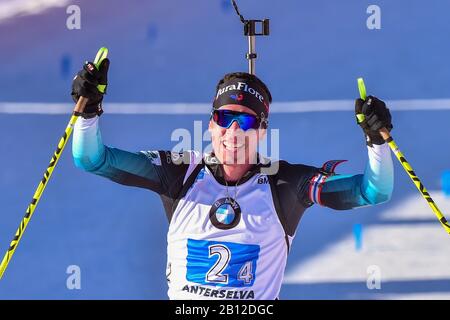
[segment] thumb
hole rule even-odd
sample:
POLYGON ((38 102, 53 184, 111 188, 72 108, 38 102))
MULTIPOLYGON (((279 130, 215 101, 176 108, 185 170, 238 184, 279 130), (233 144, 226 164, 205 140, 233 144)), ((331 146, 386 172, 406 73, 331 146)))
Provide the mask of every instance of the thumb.
POLYGON ((362 108, 364 104, 364 100, 363 100, 359 98, 355 100, 355 113, 358 114, 362 113, 362 108))
POLYGON ((110 61, 108 58, 105 58, 101 63, 99 66, 98 70, 99 76, 99 83, 102 84, 106 85, 107 83, 107 74, 109 69, 110 61))
POLYGON ((108 81, 107 79, 107 75, 110 63, 109 58, 108 60, 107 58, 103 60, 99 66, 98 71, 99 76, 98 80, 98 84, 97 88, 101 93, 105 94, 108 81))
POLYGON ((355 100, 355 113, 357 124, 359 124, 360 126, 364 125, 366 120, 364 112, 364 107, 366 106, 366 102, 363 100, 359 98, 355 100))

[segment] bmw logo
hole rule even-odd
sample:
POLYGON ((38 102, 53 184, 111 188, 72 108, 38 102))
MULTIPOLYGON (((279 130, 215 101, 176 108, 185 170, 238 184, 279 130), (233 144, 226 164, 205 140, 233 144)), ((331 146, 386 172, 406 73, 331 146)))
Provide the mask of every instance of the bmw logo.
POLYGON ((235 200, 228 198, 222 198, 216 201, 215 201, 211 208, 209 216, 212 224, 217 228, 225 230, 230 229, 234 227, 239 223, 241 216, 241 209, 239 205, 235 200))

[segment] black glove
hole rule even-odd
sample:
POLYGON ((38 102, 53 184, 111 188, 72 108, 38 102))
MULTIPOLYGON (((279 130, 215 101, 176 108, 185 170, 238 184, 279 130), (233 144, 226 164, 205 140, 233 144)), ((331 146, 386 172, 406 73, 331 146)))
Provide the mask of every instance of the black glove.
POLYGON ((74 78, 72 84, 72 90, 71 94, 74 102, 77 102, 80 96, 88 98, 87 104, 84 110, 80 115, 84 118, 91 118, 97 115, 103 114, 102 105, 103 96, 106 92, 107 82, 107 75, 110 63, 109 59, 104 59, 100 65, 98 71, 92 62, 86 62, 83 67, 74 78))
POLYGON ((366 136, 366 141, 367 145, 372 146, 373 144, 380 145, 385 142, 379 133, 379 129, 384 127, 389 131, 391 131, 393 127, 391 122, 392 118, 389 110, 384 102, 373 96, 368 96, 366 100, 358 99, 355 102, 355 113, 357 117, 357 122, 363 130, 366 136), (362 113, 363 117, 359 116, 362 113))

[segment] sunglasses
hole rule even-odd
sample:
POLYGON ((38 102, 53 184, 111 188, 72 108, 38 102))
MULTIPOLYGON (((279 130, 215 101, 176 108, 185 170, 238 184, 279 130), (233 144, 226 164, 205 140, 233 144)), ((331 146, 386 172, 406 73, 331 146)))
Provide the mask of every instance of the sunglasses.
POLYGON ((217 109, 219 110, 213 110, 212 115, 212 120, 220 126, 228 129, 232 124, 235 120, 239 124, 240 128, 245 131, 249 129, 259 129, 261 122, 260 118, 254 115, 246 113, 227 110, 217 109))

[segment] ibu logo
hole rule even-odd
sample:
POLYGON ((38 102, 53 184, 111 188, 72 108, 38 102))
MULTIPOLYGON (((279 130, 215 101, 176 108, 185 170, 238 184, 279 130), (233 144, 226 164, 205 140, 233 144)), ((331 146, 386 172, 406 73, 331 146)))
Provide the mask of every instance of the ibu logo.
POLYGON ((195 181, 196 182, 203 179, 205 174, 205 172, 204 168, 202 169, 201 169, 196 178, 195 181))

